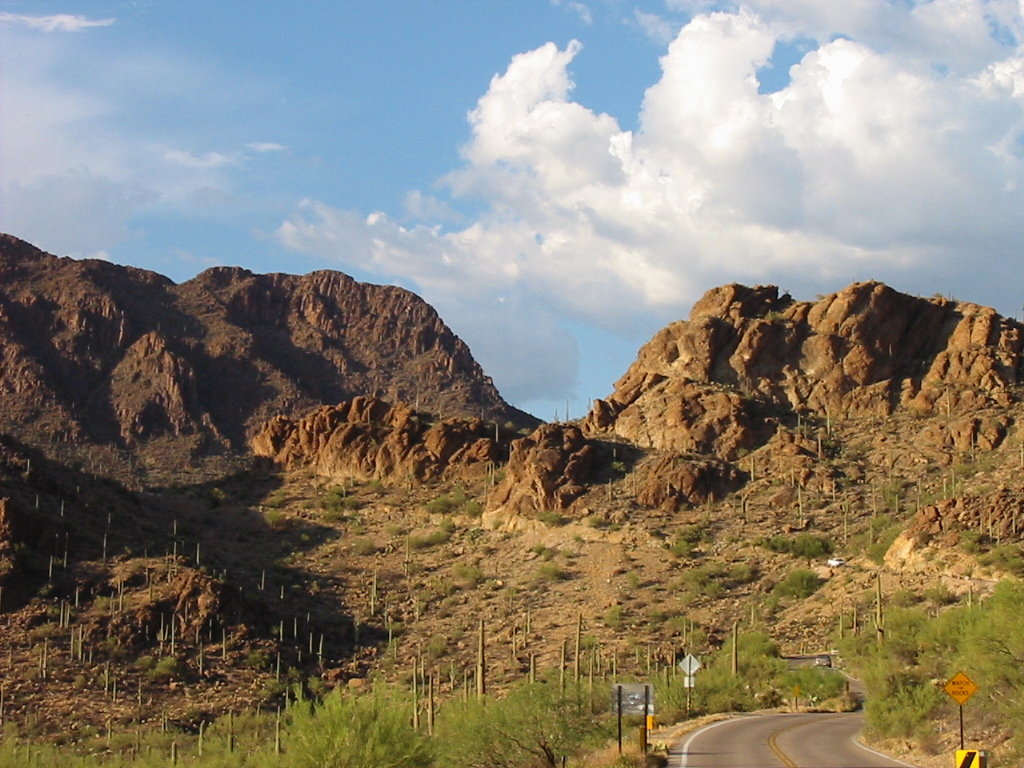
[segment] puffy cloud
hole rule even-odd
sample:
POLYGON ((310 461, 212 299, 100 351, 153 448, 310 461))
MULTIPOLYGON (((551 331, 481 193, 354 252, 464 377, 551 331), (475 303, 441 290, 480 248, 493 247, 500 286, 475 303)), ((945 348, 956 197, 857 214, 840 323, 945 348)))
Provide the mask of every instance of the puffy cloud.
MULTIPOLYGON (((646 90, 637 132, 623 130, 616 119, 573 101, 570 68, 582 45, 549 43, 514 57, 468 115, 472 136, 462 150, 463 164, 442 179, 455 200, 482 202, 484 210, 458 229, 446 230, 443 217, 405 228, 381 213, 363 216, 307 200, 277 233, 286 247, 320 254, 389 278, 400 276, 423 292, 468 340, 489 371, 499 369, 503 358, 469 308, 484 316, 497 298, 511 291, 524 298, 506 310, 507 323, 530 325, 539 306, 547 323, 578 321, 628 333, 679 316, 706 287, 726 281, 770 281, 810 293, 838 288, 845 280, 877 277, 923 293, 950 279, 974 298, 1017 309, 1013 287, 985 285, 979 258, 1001 273, 1020 265, 1021 160, 1024 148, 1024 50, 1018 48, 1021 9, 1009 1, 950 0, 905 4, 868 0, 824 4, 813 0, 754 0, 733 11, 708 11, 705 4, 679 2, 676 10, 700 11, 681 27, 661 59, 661 78, 646 90), (782 87, 763 93, 758 78, 781 48, 798 39, 807 40, 782 87)), ((529 359, 552 362, 549 339, 526 333, 522 343, 538 345, 529 359)), ((513 399, 523 396, 495 374, 513 399)))
POLYGON ((46 32, 77 32, 92 28, 109 26, 115 23, 116 19, 112 18, 94 20, 78 15, 61 14, 45 16, 34 16, 0 12, 0 24, 19 25, 35 30, 46 32))
POLYGON ((272 142, 251 142, 246 145, 248 149, 258 153, 277 152, 282 152, 287 150, 287 146, 272 142))
POLYGON ((164 154, 164 158, 171 163, 191 168, 206 169, 236 166, 241 162, 238 155, 210 152, 200 155, 181 150, 167 150, 164 154))
POLYGON ((636 23, 650 39, 659 44, 666 45, 672 40, 677 31, 677 27, 669 20, 656 14, 645 12, 639 9, 634 9, 634 19, 636 23))

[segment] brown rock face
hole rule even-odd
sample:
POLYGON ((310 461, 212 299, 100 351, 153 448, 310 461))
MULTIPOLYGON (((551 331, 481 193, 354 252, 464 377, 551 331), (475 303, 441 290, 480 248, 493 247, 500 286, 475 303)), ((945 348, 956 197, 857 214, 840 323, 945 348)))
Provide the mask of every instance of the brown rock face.
MULTIPOLYGON (((608 399, 596 402, 584 425, 589 434, 612 433, 643 446, 682 451, 696 450, 732 460, 743 450, 763 444, 774 432, 777 419, 792 419, 794 412, 808 412, 830 419, 891 412, 903 408, 919 414, 966 414, 981 407, 1010 405, 1022 376, 1023 326, 984 307, 940 298, 930 300, 905 295, 876 282, 857 283, 814 302, 796 302, 773 286, 748 287, 732 284, 709 291, 694 307, 689 320, 670 324, 647 343, 608 399)), ((1006 425, 985 428, 984 433, 998 440, 1006 425)), ((963 441, 955 435, 938 435, 934 439, 963 441)))
POLYGON ((722 498, 741 487, 745 480, 744 475, 731 464, 717 460, 696 460, 671 455, 661 457, 647 469, 643 481, 636 494, 636 500, 639 504, 650 507, 669 507, 676 510, 681 504, 700 504, 722 498))
POLYGON ((6 498, 0 498, 0 586, 9 588, 16 575, 17 566, 16 551, 17 538, 14 529, 13 511, 10 507, 10 500, 6 498))
POLYGON ((496 460, 498 451, 493 427, 478 419, 449 419, 432 425, 408 405, 388 403, 379 399, 359 397, 335 406, 324 406, 295 421, 280 415, 271 420, 253 437, 252 448, 255 455, 271 459, 277 466, 287 469, 311 468, 324 478, 401 481, 411 476, 421 481, 438 479, 466 472, 481 471, 496 460))
POLYGON ((239 268, 214 268, 179 286, 154 273, 94 260, 79 261, 51 256, 11 236, 0 235, 0 405, 5 415, 4 430, 29 443, 103 446, 142 455, 159 445, 161 463, 180 466, 205 456, 243 451, 254 432, 275 413, 299 411, 364 395, 407 401, 443 416, 474 416, 531 427, 536 421, 506 404, 462 343, 423 300, 401 288, 363 284, 337 272, 321 271, 304 275, 256 275, 239 268))
POLYGON ((565 510, 587 490, 596 458, 596 448, 576 426, 546 423, 528 437, 513 441, 504 478, 491 495, 490 507, 503 507, 505 512, 530 517, 539 512, 565 510))
POLYGON ((907 531, 907 536, 925 541, 934 540, 941 544, 951 545, 956 543, 965 532, 971 531, 994 542, 1024 541, 1024 489, 1003 487, 992 493, 984 496, 965 496, 943 500, 936 504, 925 506, 918 512, 907 531))

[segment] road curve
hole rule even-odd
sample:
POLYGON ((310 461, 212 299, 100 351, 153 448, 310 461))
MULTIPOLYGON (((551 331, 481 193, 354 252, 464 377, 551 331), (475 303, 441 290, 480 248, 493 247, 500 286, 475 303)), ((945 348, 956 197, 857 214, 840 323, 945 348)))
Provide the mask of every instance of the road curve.
POLYGON ((669 768, 915 768, 909 764, 881 754, 861 745, 856 738, 862 727, 862 715, 858 713, 802 713, 744 716, 717 722, 686 735, 670 751, 669 768))

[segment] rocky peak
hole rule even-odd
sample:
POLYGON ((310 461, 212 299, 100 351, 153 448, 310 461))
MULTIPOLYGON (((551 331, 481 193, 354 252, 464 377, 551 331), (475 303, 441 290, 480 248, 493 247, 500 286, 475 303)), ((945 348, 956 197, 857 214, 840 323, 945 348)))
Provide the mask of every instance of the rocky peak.
POLYGON ((902 294, 878 282, 861 282, 812 302, 796 302, 773 286, 724 286, 710 290, 694 307, 689 320, 676 322, 657 333, 643 348, 610 397, 596 402, 584 425, 593 434, 610 432, 640 445, 673 450, 695 450, 733 459, 738 452, 763 443, 774 431, 773 423, 802 413, 832 419, 906 409, 919 414, 964 414, 985 407, 1010 405, 1022 375, 1024 328, 987 307, 941 298, 926 299, 902 294))

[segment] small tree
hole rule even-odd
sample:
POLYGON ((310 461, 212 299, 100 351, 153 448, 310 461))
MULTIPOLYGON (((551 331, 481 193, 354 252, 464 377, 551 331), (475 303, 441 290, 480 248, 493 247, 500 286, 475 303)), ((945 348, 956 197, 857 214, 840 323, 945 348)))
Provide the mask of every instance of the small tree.
POLYGON ((573 754, 602 731, 590 708, 571 696, 562 697, 557 687, 542 682, 517 685, 502 699, 489 698, 460 705, 450 705, 443 710, 438 730, 439 765, 453 768, 520 768, 526 766, 541 766, 552 768, 560 765, 561 757, 573 754))

